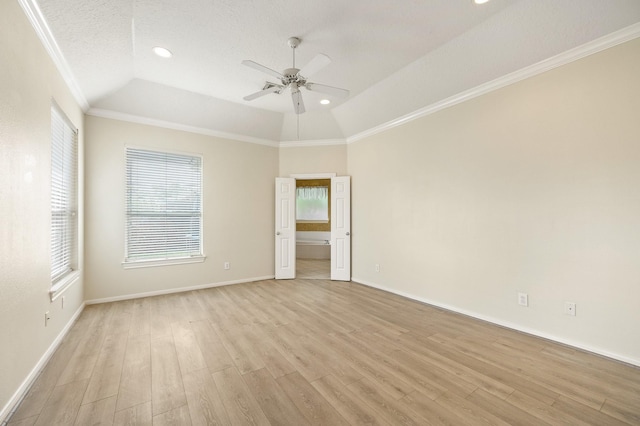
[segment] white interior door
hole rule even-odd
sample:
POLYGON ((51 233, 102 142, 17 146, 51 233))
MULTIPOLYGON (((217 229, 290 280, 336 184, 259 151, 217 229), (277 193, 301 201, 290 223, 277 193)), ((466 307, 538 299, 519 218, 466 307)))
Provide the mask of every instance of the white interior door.
POLYGON ((350 177, 335 177, 331 178, 331 280, 351 281, 350 265, 351 253, 350 235, 351 231, 350 216, 350 177))
POLYGON ((296 220, 295 216, 296 208, 296 180, 293 178, 276 178, 275 211, 275 279, 291 279, 295 278, 296 264, 296 220))

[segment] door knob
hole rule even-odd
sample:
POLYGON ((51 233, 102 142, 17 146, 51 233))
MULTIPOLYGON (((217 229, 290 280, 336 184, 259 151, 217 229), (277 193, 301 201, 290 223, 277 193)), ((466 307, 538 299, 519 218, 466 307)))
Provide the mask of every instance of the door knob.
POLYGON ((346 232, 346 236, 349 236, 351 234, 348 232, 346 232))
POLYGON ((280 235, 282 234, 278 231, 277 233, 276 231, 276 235, 280 235))

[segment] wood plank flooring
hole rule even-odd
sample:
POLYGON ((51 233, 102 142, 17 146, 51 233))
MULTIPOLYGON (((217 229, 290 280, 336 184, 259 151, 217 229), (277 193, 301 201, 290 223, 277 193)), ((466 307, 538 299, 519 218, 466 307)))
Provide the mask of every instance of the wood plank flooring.
POLYGON ((86 307, 8 424, 13 425, 382 425, 584 425, 640 425, 640 369, 353 283, 298 279, 289 281, 264 281, 86 307))
POLYGON ((331 268, 330 259, 302 259, 298 258, 296 261, 296 278, 301 279, 330 279, 330 272, 331 268))

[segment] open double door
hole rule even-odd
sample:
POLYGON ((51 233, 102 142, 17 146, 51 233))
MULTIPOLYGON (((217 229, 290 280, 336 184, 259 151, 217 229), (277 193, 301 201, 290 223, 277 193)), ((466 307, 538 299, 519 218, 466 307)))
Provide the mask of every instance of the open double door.
MULTIPOLYGON (((275 279, 295 279, 296 266, 296 178, 276 178, 275 213, 276 218, 275 229, 275 279)), ((350 209, 350 177, 331 177, 331 280, 350 281, 351 277, 351 247, 350 240, 351 236, 350 209)))

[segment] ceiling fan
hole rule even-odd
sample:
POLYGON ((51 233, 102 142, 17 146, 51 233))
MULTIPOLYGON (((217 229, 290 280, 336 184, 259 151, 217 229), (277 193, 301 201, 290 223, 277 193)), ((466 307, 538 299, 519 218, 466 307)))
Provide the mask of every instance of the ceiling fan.
POLYGON ((307 78, 326 66, 332 61, 329 57, 321 53, 315 56, 307 65, 300 69, 295 67, 295 49, 301 44, 301 39, 294 37, 288 38, 288 45, 293 49, 293 64, 291 68, 287 68, 281 73, 250 60, 243 60, 242 64, 267 74, 278 79, 281 83, 274 83, 267 81, 262 90, 246 96, 243 99, 247 101, 253 100, 271 93, 282 94, 287 88, 291 88, 292 99, 295 113, 300 114, 304 113, 305 109, 300 88, 304 88, 307 90, 322 93, 341 98, 345 98, 349 96, 349 90, 311 82, 307 80, 307 78))

